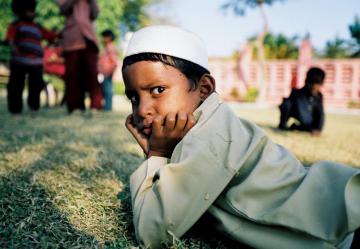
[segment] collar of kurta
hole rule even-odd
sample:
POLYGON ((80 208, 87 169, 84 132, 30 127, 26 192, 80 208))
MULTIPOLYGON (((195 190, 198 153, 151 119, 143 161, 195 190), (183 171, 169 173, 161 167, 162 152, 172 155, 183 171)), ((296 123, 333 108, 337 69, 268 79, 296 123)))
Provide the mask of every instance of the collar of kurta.
POLYGON ((211 113, 219 106, 220 102, 218 93, 214 92, 206 98, 202 104, 195 110, 193 114, 197 122, 203 116, 207 117, 209 113, 211 113))

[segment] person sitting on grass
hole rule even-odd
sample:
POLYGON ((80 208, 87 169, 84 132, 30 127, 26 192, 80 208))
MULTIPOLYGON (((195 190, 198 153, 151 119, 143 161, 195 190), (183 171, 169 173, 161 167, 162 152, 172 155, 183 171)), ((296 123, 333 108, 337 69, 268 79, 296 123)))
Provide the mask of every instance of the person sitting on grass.
POLYGON ((43 50, 41 43, 43 39, 53 42, 57 36, 56 32, 52 32, 45 29, 38 24, 34 22, 35 15, 36 1, 34 0, 13 0, 11 6, 14 14, 16 15, 17 19, 9 25, 7 32, 6 39, 11 49, 10 70, 10 74, 9 81, 7 85, 7 93, 8 109, 10 113, 15 114, 21 113, 23 108, 22 95, 24 88, 26 75, 28 77, 28 105, 32 111, 37 111, 40 107, 40 91, 44 88, 45 84, 43 80, 43 50))
POLYGON ((354 232, 360 225, 360 170, 327 161, 318 162, 309 168, 304 167, 290 152, 283 147, 274 143, 260 128, 253 123, 237 117, 227 104, 221 103, 215 89, 215 80, 210 74, 207 54, 203 42, 193 33, 171 26, 150 26, 135 32, 130 42, 123 62, 122 71, 125 84, 126 94, 132 105, 132 113, 127 117, 125 125, 144 151, 146 159, 130 177, 130 184, 135 232, 138 242, 147 248, 158 248, 185 234, 204 214, 211 215, 214 219, 214 228, 235 241, 257 248, 349 248, 353 240, 354 232))
POLYGON ((309 132, 315 136, 319 136, 324 126, 324 118, 323 97, 320 91, 325 78, 325 73, 321 68, 313 67, 308 70, 305 81, 305 85, 300 89, 293 89, 289 97, 284 99, 282 103, 279 107, 280 111, 280 122, 278 128, 282 130, 297 130, 309 132), (291 117, 295 118, 300 124, 293 123, 288 129, 287 122, 291 117))

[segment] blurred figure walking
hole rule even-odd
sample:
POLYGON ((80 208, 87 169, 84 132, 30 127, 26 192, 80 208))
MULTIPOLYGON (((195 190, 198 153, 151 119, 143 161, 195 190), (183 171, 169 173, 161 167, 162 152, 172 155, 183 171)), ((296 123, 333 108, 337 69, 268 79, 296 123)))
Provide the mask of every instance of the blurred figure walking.
POLYGON ((66 18, 66 23, 62 33, 63 42, 62 43, 64 54, 66 68, 65 75, 65 83, 66 87, 65 92, 68 111, 71 114, 75 109, 79 109, 85 112, 85 93, 87 90, 90 94, 90 105, 91 109, 102 109, 102 98, 101 89, 97 77, 98 45, 94 28, 93 22, 99 14, 99 9, 96 0, 57 0, 61 12, 66 18))

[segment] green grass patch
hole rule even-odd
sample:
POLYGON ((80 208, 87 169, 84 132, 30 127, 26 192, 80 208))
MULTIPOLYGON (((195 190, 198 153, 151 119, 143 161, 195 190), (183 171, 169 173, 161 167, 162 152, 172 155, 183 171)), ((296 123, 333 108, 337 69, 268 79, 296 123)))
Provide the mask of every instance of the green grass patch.
MULTIPOLYGON (((143 160, 141 151, 123 125, 126 117, 130 110, 129 104, 114 112, 97 114, 92 119, 77 115, 68 116, 63 108, 42 109, 35 117, 26 111, 20 116, 12 116, 7 113, 4 94, 0 94, 0 147, 0 248, 129 248, 137 246, 132 223, 132 215, 128 180, 130 175, 143 160)), ((278 114, 275 110, 248 110, 236 108, 238 114, 259 124, 277 142, 287 147, 306 164, 325 159, 360 167, 360 135, 357 131, 360 120, 360 116, 328 115, 323 137, 315 138, 303 133, 278 132, 274 128, 277 122, 278 114)), ((195 227, 181 240, 176 242, 175 248, 232 248, 237 247, 215 233, 201 231, 195 227)))

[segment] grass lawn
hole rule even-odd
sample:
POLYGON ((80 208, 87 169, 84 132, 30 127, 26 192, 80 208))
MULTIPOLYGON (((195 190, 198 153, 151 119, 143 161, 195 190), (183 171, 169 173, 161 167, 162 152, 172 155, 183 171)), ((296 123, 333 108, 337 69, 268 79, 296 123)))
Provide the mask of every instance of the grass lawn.
MULTIPOLYGON (((42 109, 35 117, 27 112, 20 116, 13 117, 7 113, 5 100, 3 94, 0 98, 0 248, 129 248, 137 246, 134 235, 128 181, 129 176, 143 159, 141 151, 122 125, 129 110, 129 104, 124 104, 117 111, 110 113, 101 113, 89 119, 79 115, 68 116, 63 108, 42 109)), ((338 115, 328 115, 323 137, 315 138, 303 133, 281 133, 275 130, 278 114, 275 110, 257 110, 236 108, 236 112, 241 116, 254 121, 264 128, 275 141, 287 147, 306 164, 325 159, 360 167, 360 116, 338 115)), ((223 240, 219 235, 192 230, 183 240, 177 242, 176 248, 230 248, 235 246, 223 240)))

